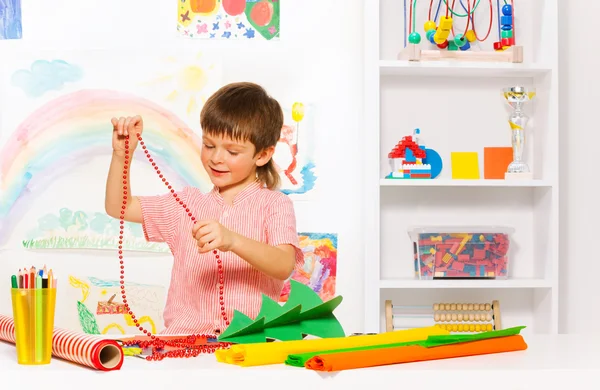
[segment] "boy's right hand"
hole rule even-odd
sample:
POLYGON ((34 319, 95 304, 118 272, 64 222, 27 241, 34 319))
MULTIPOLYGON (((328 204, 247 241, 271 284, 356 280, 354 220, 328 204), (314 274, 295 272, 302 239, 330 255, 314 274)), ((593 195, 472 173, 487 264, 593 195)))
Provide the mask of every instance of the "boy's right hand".
POLYGON ((143 121, 140 115, 132 117, 123 117, 117 118, 113 117, 111 120, 113 127, 113 131, 112 144, 114 153, 122 157, 125 157, 125 142, 129 134, 129 153, 132 154, 138 144, 137 133, 142 134, 143 130, 143 121))

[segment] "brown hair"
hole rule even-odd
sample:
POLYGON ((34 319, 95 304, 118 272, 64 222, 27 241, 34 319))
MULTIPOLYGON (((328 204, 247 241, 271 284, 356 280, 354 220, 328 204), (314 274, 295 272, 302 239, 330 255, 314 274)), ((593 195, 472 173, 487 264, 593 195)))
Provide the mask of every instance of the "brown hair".
MULTIPOLYGON (((248 82, 230 83, 221 88, 210 97, 204 105, 201 113, 200 120, 202 131, 209 135, 226 136, 237 141, 249 141, 256 147, 255 155, 267 148, 276 146, 280 138, 283 125, 283 112, 277 100, 268 95, 264 88, 256 84, 248 82)), ((258 179, 270 189, 276 189, 280 183, 280 177, 272 158, 266 164, 257 168, 258 179)))

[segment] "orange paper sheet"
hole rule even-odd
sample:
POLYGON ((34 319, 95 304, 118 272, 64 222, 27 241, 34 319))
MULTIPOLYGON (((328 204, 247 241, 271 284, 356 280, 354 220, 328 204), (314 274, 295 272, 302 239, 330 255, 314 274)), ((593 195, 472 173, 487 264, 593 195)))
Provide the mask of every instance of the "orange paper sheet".
POLYGON ((423 361, 479 355, 517 351, 527 349, 527 345, 521 335, 511 336, 428 348, 420 346, 408 346, 389 348, 317 355, 307 361, 305 367, 317 371, 337 371, 386 365, 423 361))

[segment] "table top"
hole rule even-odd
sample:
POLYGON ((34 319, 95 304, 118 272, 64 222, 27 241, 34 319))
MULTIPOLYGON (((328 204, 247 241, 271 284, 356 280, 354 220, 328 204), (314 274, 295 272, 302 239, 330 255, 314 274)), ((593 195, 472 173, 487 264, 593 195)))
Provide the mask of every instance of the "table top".
POLYGON ((303 368, 291 367, 282 364, 253 367, 241 367, 217 362, 213 355, 184 359, 168 359, 158 362, 149 362, 136 357, 126 357, 122 368, 116 371, 101 372, 58 359, 53 359, 51 364, 42 366, 21 366, 16 363, 16 348, 11 343, 0 342, 0 378, 7 379, 6 383, 19 383, 18 389, 41 388, 37 382, 28 387, 27 375, 33 373, 38 378, 44 378, 44 389, 70 389, 72 384, 85 385, 85 389, 100 388, 104 389, 110 385, 131 385, 137 388, 164 388, 174 385, 199 388, 207 385, 238 389, 250 387, 291 389, 344 388, 354 385, 377 386, 392 386, 396 384, 417 384, 420 389, 462 389, 473 386, 489 389, 516 390, 530 390, 542 386, 569 386, 570 390, 589 389, 600 390, 600 334, 594 335, 530 335, 525 338, 529 348, 524 351, 367 368, 330 373, 321 373, 303 368))

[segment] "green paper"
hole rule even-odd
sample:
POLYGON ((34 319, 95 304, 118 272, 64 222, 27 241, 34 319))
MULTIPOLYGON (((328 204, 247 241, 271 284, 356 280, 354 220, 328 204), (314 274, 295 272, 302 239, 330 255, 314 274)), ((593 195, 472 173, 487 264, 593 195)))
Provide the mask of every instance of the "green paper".
POLYGON ((323 338, 338 337, 345 337, 342 326, 332 312, 341 302, 343 298, 339 296, 325 303, 311 288, 291 279, 291 291, 287 302, 282 306, 263 294, 261 309, 255 320, 238 311, 235 311, 230 325, 219 337, 219 341, 237 343, 248 343, 265 342, 270 339, 283 341, 300 340, 307 335, 312 335, 323 338))
POLYGON ((470 335, 440 335, 430 336, 425 340, 421 340, 397 343, 357 347, 342 349, 318 351, 309 352, 301 354, 290 354, 284 364, 296 367, 303 367, 308 360, 317 355, 325 355, 337 353, 367 350, 393 348, 416 345, 431 348, 440 346, 487 339, 493 338, 506 337, 519 334, 521 330, 526 326, 520 326, 502 330, 486 332, 470 335))

